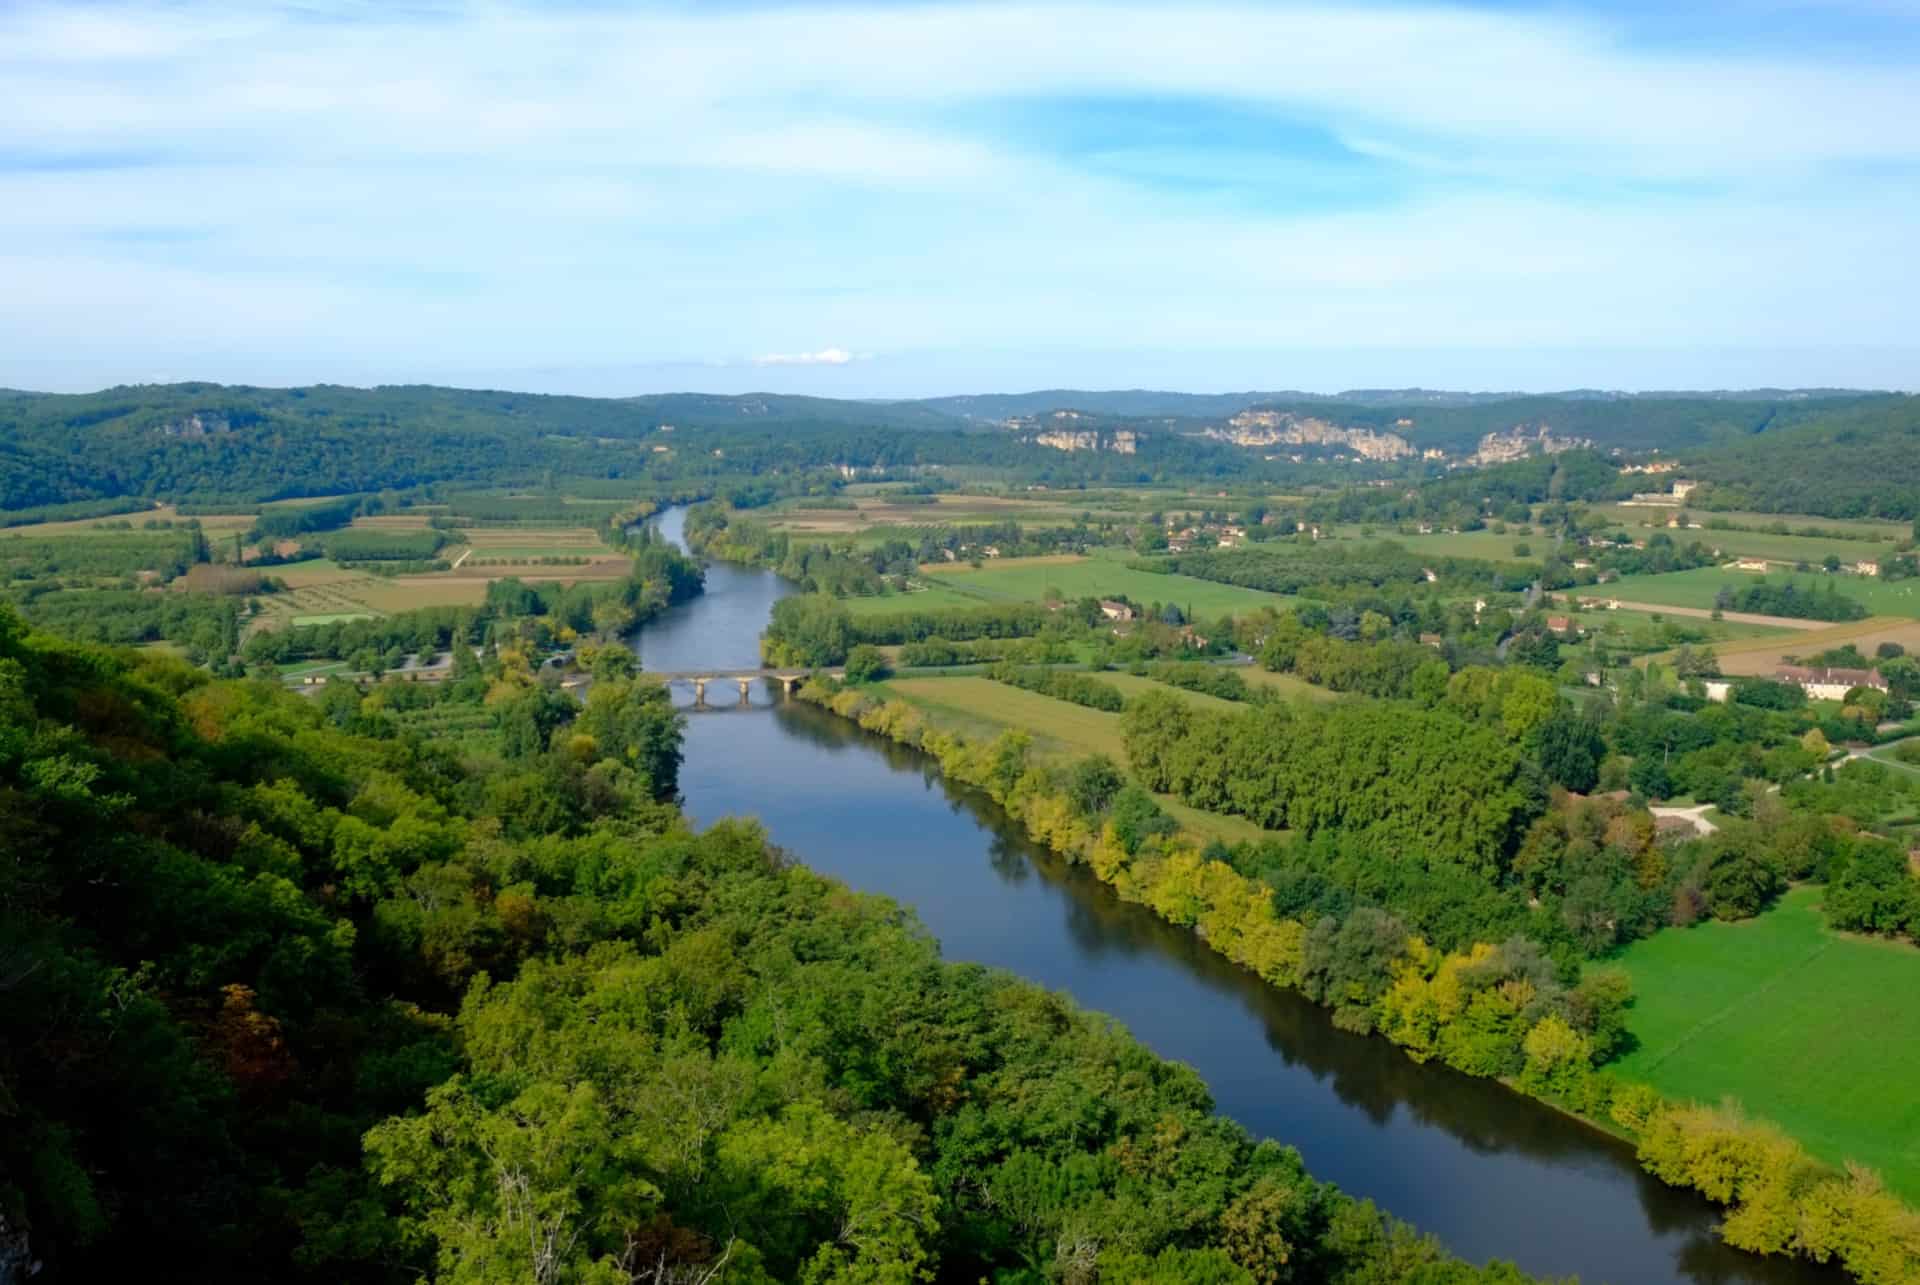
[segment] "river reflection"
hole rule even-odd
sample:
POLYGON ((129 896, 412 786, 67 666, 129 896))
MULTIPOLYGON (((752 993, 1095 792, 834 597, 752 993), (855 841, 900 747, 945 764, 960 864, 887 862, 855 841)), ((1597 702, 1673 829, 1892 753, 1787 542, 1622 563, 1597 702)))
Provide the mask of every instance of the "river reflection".
MULTIPOLYGON (((690 717, 681 789, 689 814, 703 824, 727 815, 756 815, 774 841, 814 869, 913 906, 948 958, 1004 968, 1112 1016, 1159 1054, 1191 1064, 1208 1083, 1219 1109, 1254 1131, 1298 1147, 1312 1171, 1434 1233, 1468 1260, 1505 1257, 1536 1273, 1603 1281, 1825 1285, 1845 1279, 1836 1272, 1733 1253, 1712 1238, 1715 1213, 1704 1201, 1653 1182, 1618 1141, 1488 1081, 1413 1063, 1387 1042, 1339 1032, 1322 1009, 1270 987, 1210 951, 1190 932, 1170 926, 1031 842, 985 794, 942 779, 930 759, 809 706, 777 701, 771 709, 690 717)), ((710 571, 709 595, 651 624, 637 643, 650 668, 666 671, 751 664, 758 630, 785 584, 763 573, 716 566, 710 571)))

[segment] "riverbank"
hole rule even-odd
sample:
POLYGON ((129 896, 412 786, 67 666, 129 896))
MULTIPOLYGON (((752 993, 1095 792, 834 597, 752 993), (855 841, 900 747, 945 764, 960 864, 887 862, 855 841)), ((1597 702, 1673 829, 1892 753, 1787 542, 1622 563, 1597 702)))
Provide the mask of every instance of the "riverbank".
MULTIPOLYGON (((1695 1189, 1730 1211, 1720 1233, 1728 1244, 1751 1252, 1839 1262, 1862 1281, 1905 1281, 1920 1278, 1920 1229, 1913 1215, 1865 1173, 1838 1174, 1818 1164, 1783 1134, 1730 1112, 1667 1101, 1646 1085, 1623 1084, 1593 1065, 1581 1033, 1552 1017, 1518 1031, 1511 1015, 1500 1037, 1522 1061, 1513 1088, 1632 1138, 1644 1170, 1670 1185, 1695 1189)), ((813 682, 800 696, 872 731, 931 754, 949 777, 981 788, 1041 843, 1084 867, 1119 895, 1194 933, 1206 946, 1275 987, 1304 991, 1308 926, 1275 916, 1267 890, 1220 861, 1207 861, 1192 842, 1155 840, 1129 848, 1111 826, 1080 814, 1049 772, 1034 770, 1004 741, 981 744, 931 727, 905 702, 877 702, 863 692, 813 682)), ((1409 968, 1374 1012, 1336 1007, 1335 1023, 1345 1029, 1377 1029, 1417 1061, 1436 1059, 1469 1074, 1492 1075, 1493 1060, 1463 1056, 1460 1032, 1488 1015, 1448 1010, 1446 980, 1498 949, 1486 946, 1445 959, 1432 952, 1409 968)))

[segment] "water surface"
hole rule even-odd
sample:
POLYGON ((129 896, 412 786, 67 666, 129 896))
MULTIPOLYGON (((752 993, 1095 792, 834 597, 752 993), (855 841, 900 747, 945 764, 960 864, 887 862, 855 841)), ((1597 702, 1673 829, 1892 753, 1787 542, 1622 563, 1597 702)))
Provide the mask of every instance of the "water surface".
MULTIPOLYGON (((1172 927, 1031 842, 988 797, 940 777, 929 759, 812 707, 778 700, 762 685, 749 708, 696 712, 688 721, 682 791, 689 814, 702 824, 730 815, 758 816, 773 841, 822 873, 913 906, 950 958, 1002 967, 1116 1018, 1157 1053, 1192 1065, 1210 1086, 1219 1109, 1255 1132, 1298 1147, 1312 1172, 1438 1235, 1453 1251, 1474 1262, 1504 1257, 1539 1275, 1579 1276, 1585 1281, 1837 1285, 1839 1272, 1736 1253, 1712 1238, 1716 1210, 1697 1196, 1665 1187, 1641 1172, 1625 1144, 1491 1082, 1412 1062, 1385 1040, 1340 1033, 1324 1010, 1266 985, 1208 950, 1188 931, 1172 927)), ((645 664, 656 671, 739 670, 757 665, 757 638, 773 602, 792 589, 772 573, 715 564, 708 569, 708 593, 650 623, 635 642, 645 664)), ((710 687, 709 701, 730 705, 738 691, 710 687)), ((681 512, 664 514, 663 529, 677 539, 681 512)))

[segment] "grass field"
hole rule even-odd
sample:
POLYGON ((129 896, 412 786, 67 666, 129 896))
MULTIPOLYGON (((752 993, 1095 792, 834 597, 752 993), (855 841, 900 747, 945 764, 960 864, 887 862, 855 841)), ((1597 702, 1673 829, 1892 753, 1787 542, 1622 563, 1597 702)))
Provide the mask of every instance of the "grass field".
POLYGON ((1881 642, 1898 642, 1910 652, 1920 652, 1920 622, 1889 617, 1874 617, 1867 620, 1830 626, 1816 631, 1775 634, 1771 636, 1719 644, 1714 649, 1723 673, 1731 675, 1767 675, 1788 662, 1787 657, 1808 657, 1849 643, 1870 657, 1881 642))
MULTIPOLYGON (((1009 727, 1023 728, 1033 737, 1034 751, 1045 758, 1068 759, 1104 753, 1124 768, 1126 760, 1119 715, 1091 709, 975 676, 897 678, 879 686, 879 692, 909 700, 938 726, 974 740, 990 740, 1009 727)), ((1193 810, 1170 796, 1157 796, 1162 807, 1186 829, 1205 838, 1216 838, 1231 843, 1279 836, 1242 819, 1193 810)), ((1098 676, 1131 694, 1154 688, 1170 691, 1197 704, 1234 709, 1232 703, 1126 675, 1104 674, 1098 676)))
MULTIPOLYGON (((1751 586, 1760 578, 1758 574, 1714 567, 1658 575, 1626 577, 1602 587, 1606 595, 1630 602, 1712 609, 1717 591, 1726 586, 1736 591, 1751 586)), ((1773 573, 1766 577, 1770 584, 1797 583, 1804 588, 1824 593, 1829 582, 1843 595, 1859 601, 1875 615, 1920 618, 1920 580, 1888 581, 1848 575, 1773 573)))
POLYGON ((370 619, 375 618, 375 613, 365 612, 346 611, 295 615, 290 618, 290 623, 296 626, 314 626, 341 623, 348 621, 370 619))
MULTIPOLYGON (((151 509, 105 517, 40 523, 0 529, 0 534, 38 538, 54 536, 107 536, 128 534, 125 530, 111 527, 102 530, 100 524, 128 522, 135 532, 141 532, 146 521, 172 521, 179 524, 193 519, 183 518, 171 504, 151 509)), ((201 516, 197 518, 209 539, 250 528, 256 519, 250 514, 201 516)))
POLYGON ((1822 1160, 1838 1164, 1852 1159, 1876 1169, 1906 1199, 1920 1199, 1920 1093, 1915 1090, 1915 1068, 1920 1065, 1920 1006, 1911 1001, 1920 986, 1920 950, 1905 945, 1842 936, 1827 931, 1817 908, 1822 891, 1803 887, 1789 892, 1780 905, 1751 921, 1664 931, 1627 949, 1621 961, 1633 976, 1637 997, 1628 1017, 1639 1047, 1614 1066, 1625 1079, 1647 1081, 1668 1095, 1714 1102, 1731 1095, 1754 1116, 1778 1123, 1822 1160))
POLYGON ((981 605, 982 599, 938 584, 932 584, 928 588, 906 593, 850 597, 842 601, 854 616, 868 616, 915 610, 941 610, 981 605))
POLYGON ((1375 527, 1373 537, 1364 536, 1362 527, 1342 525, 1335 532, 1340 537, 1359 540, 1377 539, 1391 541, 1427 556, 1467 558, 1503 562, 1540 561, 1555 546, 1552 537, 1541 535, 1496 534, 1490 531, 1405 535, 1390 527, 1375 527), (1523 556, 1514 552, 1515 545, 1527 545, 1531 552, 1523 556))
POLYGON ((1236 670, 1249 685, 1272 688, 1278 690, 1288 697, 1303 697, 1310 700, 1325 701, 1339 699, 1339 694, 1289 674, 1271 672, 1256 665, 1241 667, 1236 670))
POLYGON ((977 570, 963 563, 923 568, 928 579, 980 602, 1041 601, 1052 588, 1068 599, 1123 595, 1140 604, 1174 603, 1204 618, 1250 611, 1265 606, 1284 607, 1294 600, 1279 595, 1187 577, 1135 570, 1124 564, 1132 555, 1126 550, 1102 550, 1090 557, 1011 559, 992 559, 977 570))
MULTIPOLYGON (((1782 522, 1792 529, 1811 527, 1863 536, 1868 539, 1835 543, 1857 549, 1872 549, 1875 541, 1897 542, 1912 534, 1907 524, 1883 520, 1826 518, 1804 515, 1767 514, 1744 511, 1713 513, 1694 509, 1688 511, 1691 520, 1703 524, 1700 531, 1673 532, 1676 536, 1699 537, 1710 543, 1721 543, 1722 537, 1738 537, 1749 533, 1716 530, 1703 525, 1718 518, 1743 526, 1763 527, 1782 522)), ((1590 511, 1630 529, 1650 523, 1661 527, 1679 509, 1603 504, 1590 506, 1590 511)))

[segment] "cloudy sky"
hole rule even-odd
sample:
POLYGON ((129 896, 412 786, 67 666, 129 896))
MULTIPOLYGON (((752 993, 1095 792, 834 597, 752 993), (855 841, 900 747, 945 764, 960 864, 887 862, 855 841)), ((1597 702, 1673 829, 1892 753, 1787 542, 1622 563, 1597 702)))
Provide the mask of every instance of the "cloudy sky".
POLYGON ((0 1, 0 386, 69 389, 187 377, 267 383, 420 381, 600 393, 768 388, 865 397, 1071 385, 1196 388, 1920 385, 1920 4, 1891 0, 1526 5, 914 3, 854 4, 27 3, 0 1))

